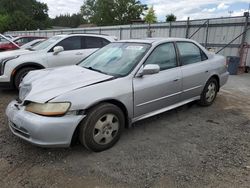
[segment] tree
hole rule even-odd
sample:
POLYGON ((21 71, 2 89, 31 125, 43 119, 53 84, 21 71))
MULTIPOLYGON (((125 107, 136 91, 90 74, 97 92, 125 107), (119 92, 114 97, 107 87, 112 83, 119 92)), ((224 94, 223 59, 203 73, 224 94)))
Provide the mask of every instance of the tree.
POLYGON ((8 25, 10 21, 10 16, 6 15, 0 15, 0 33, 4 32, 4 31, 8 30, 8 25))
POLYGON ((49 25, 48 9, 47 4, 39 2, 35 0, 0 0, 0 18, 1 16, 0 25, 0 31, 3 32, 7 30, 15 30, 34 29, 44 29, 48 27, 49 25), (4 26, 2 23, 5 22, 4 26))
POLYGON ((172 13, 166 16, 166 22, 169 22, 176 21, 177 17, 173 14, 172 13))
POLYGON ((145 21, 149 24, 156 23, 157 22, 157 18, 155 14, 155 9, 154 11, 153 6, 151 6, 148 11, 144 19, 145 19, 145 21))
POLYGON ((88 21, 86 22, 90 22, 91 18, 94 16, 95 12, 95 8, 96 0, 84 0, 84 4, 81 6, 80 11, 84 19, 88 21))
POLYGON ((146 5, 141 4, 141 2, 137 0, 85 0, 84 3, 81 8, 81 13, 83 17, 83 18, 87 20, 87 22, 99 25, 120 25, 127 24, 131 23, 132 20, 140 19, 140 18, 143 14, 144 11, 148 9, 146 5))
POLYGON ((148 37, 152 37, 153 30, 151 29, 151 25, 152 23, 156 23, 157 22, 157 18, 155 14, 155 12, 153 8, 153 6, 151 6, 149 10, 147 12, 146 17, 145 15, 144 19, 148 24, 147 35, 148 37))
POLYGON ((56 16, 54 19, 51 20, 51 24, 54 26, 69 27, 73 27, 71 28, 77 27, 81 24, 87 23, 86 22, 83 18, 81 14, 75 14, 71 15, 67 14, 65 15, 56 16))

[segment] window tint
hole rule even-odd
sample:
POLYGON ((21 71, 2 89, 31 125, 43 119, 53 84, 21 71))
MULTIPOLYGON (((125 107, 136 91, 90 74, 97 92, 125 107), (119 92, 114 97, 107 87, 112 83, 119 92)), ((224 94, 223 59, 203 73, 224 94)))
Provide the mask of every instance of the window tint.
POLYGON ((149 57, 146 61, 145 65, 146 64, 157 64, 159 65, 161 70, 163 70, 173 68, 177 66, 176 55, 174 45, 173 43, 167 43, 162 45, 161 45, 157 47, 156 48, 149 57))
POLYGON ((83 37, 85 38, 84 43, 84 45, 86 49, 97 48, 101 48, 106 45, 110 43, 110 42, 102 38, 96 37, 83 37))
POLYGON ((63 40, 56 45, 57 46, 61 46, 63 47, 65 51, 74 50, 81 49, 81 37, 77 36, 73 36, 75 37, 70 37, 63 40))
POLYGON ((188 42, 177 42, 177 46, 179 50, 180 54, 180 60, 182 64, 182 65, 186 65, 195 63, 200 62, 207 59, 206 55, 202 51, 199 47, 192 43, 188 42))
POLYGON ((14 41, 16 43, 19 45, 22 45, 29 42, 29 38, 25 37, 26 38, 21 38, 14 41))
POLYGON ((29 37, 28 40, 30 42, 38 38, 34 37, 29 37))

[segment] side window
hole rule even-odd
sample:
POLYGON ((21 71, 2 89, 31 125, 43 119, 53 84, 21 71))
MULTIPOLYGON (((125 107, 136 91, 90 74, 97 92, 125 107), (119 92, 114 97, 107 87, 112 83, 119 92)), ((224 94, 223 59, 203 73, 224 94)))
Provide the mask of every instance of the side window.
POLYGON ((77 36, 73 36, 75 37, 70 37, 63 40, 56 45, 57 46, 61 46, 63 47, 65 51, 74 50, 82 49, 81 44, 81 37, 77 36))
POLYGON ((182 64, 183 65, 187 65, 203 61, 207 59, 206 55, 205 54, 199 47, 192 43, 188 42, 177 42, 177 46, 179 50, 180 56, 180 60, 182 64))
POLYGON ((24 37, 26 38, 21 38, 16 40, 15 43, 20 44, 18 45, 22 45, 28 42, 29 42, 28 38, 24 37))
POLYGON ((106 39, 104 43, 104 39, 103 38, 95 37, 83 37, 85 38, 84 43, 85 49, 100 48, 101 48, 107 44, 106 39))
POLYGON ((36 39, 32 37, 32 39, 30 36, 28 39, 27 37, 27 42, 31 42, 32 41, 36 39))
POLYGON ((102 47, 103 47, 109 44, 111 42, 105 39, 102 39, 102 47))
POLYGON ((150 55, 146 61, 145 64, 157 64, 159 65, 161 70, 163 70, 173 68, 177 66, 176 54, 174 44, 172 43, 165 43, 167 44, 163 44, 155 48, 153 52, 150 55))

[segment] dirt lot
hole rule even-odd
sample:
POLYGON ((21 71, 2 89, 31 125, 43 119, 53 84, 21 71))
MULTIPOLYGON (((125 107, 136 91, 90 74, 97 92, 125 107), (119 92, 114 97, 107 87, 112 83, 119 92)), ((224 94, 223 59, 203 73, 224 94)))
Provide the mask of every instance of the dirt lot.
POLYGON ((66 149, 44 149, 33 146, 12 135, 8 128, 4 113, 6 106, 18 93, 11 91, 0 91, 0 187, 33 187, 94 187, 98 188, 103 187, 250 187, 250 74, 230 77, 229 83, 222 89, 214 105, 207 108, 200 107, 195 104, 187 105, 171 111, 137 123, 133 128, 126 130, 118 144, 110 150, 100 153, 91 153, 79 145, 66 149))

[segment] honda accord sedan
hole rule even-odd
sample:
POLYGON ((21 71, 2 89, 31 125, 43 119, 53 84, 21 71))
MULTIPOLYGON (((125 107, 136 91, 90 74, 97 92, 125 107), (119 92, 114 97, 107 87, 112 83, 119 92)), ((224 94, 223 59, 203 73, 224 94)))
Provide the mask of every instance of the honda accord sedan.
POLYGON ((225 57, 209 52, 196 42, 188 39, 172 38, 151 38, 138 40, 125 40, 111 43, 99 50, 82 61, 78 65, 32 71, 23 79, 20 88, 19 98, 8 105, 6 112, 9 122, 9 126, 14 135, 36 145, 46 147, 68 147, 77 136, 81 144, 90 150, 98 152, 112 147, 119 139, 124 128, 129 127, 135 122, 197 100, 201 106, 208 106, 213 103, 219 90, 227 82, 228 76, 225 57))

